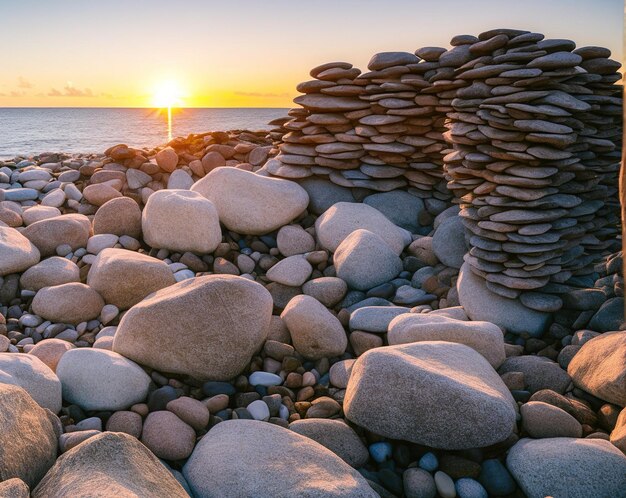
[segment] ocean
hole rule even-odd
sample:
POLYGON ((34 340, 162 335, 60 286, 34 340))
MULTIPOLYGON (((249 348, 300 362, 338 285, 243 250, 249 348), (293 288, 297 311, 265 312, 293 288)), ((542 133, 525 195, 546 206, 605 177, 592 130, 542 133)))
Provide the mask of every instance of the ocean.
MULTIPOLYGON (((168 127, 167 110, 140 108, 0 108, 0 158, 10 158, 20 155, 28 156, 44 152, 101 153, 111 146, 120 143, 139 148, 156 146, 168 141, 168 127)), ((246 129, 254 130, 269 129, 267 122, 286 115, 289 109, 277 108, 187 108, 172 110, 172 137, 217 130, 246 129)))

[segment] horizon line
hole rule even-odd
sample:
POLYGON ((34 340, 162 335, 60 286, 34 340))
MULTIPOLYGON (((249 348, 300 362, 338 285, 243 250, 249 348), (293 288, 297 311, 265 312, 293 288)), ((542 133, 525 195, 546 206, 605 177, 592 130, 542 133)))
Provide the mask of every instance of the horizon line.
MULTIPOLYGON (((168 107, 146 106, 0 106, 0 109, 82 109, 80 108, 87 109, 168 109, 168 107)), ((291 107, 273 107, 251 106, 213 106, 209 107, 199 106, 172 106, 171 109, 291 109, 291 107)))

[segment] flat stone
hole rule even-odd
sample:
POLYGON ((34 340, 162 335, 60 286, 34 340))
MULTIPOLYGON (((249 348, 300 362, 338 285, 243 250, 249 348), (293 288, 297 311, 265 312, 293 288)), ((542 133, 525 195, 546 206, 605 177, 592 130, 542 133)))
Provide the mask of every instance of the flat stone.
POLYGON ((574 53, 561 51, 563 52, 554 52, 534 59, 527 64, 527 67, 532 68, 539 68, 545 70, 550 70, 576 66, 582 62, 582 57, 574 53))

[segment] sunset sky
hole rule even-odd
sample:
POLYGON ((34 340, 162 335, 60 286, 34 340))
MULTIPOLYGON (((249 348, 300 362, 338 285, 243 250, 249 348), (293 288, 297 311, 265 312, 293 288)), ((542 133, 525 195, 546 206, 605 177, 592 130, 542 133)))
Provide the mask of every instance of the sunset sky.
POLYGON ((480 0, 467 1, 321 0, 310 2, 276 1, 124 0, 92 1, 70 0, 0 0, 0 107, 91 107, 149 107, 154 105, 156 95, 164 85, 176 88, 183 107, 290 107, 297 83, 307 79, 309 68, 333 60, 345 60, 364 70, 371 55, 376 52, 395 50, 412 51, 424 45, 447 46, 453 34, 475 34, 496 27, 510 27, 542 32, 548 37, 573 39, 579 45, 601 45, 610 48, 615 59, 622 61, 622 30, 624 6, 621 0, 526 0, 522 1, 480 0))

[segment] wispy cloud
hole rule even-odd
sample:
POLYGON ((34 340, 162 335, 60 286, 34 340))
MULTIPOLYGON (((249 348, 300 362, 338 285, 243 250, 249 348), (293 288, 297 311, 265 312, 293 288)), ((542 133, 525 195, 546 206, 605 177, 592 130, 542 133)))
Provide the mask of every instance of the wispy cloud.
POLYGON ((247 97, 278 98, 282 98, 289 97, 289 94, 287 92, 281 93, 268 93, 254 92, 234 91, 235 95, 247 97))
POLYGON ((26 95, 26 92, 24 91, 11 91, 10 95, 12 96, 10 97, 21 97, 26 95))
POLYGON ((54 88, 53 88, 48 92, 48 96, 55 97, 93 97, 94 95, 91 89, 87 88, 81 89, 74 87, 72 83, 68 81, 64 87, 62 92, 54 88))
POLYGON ((18 79, 18 88, 27 89, 29 89, 33 87, 32 83, 30 82, 25 78, 21 76, 19 76, 18 79))

